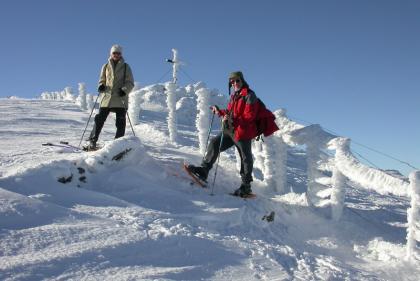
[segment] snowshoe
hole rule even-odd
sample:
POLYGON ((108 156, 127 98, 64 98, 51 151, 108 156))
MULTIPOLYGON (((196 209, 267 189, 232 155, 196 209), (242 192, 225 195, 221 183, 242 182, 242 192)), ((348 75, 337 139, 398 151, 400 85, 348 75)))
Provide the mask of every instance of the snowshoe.
POLYGON ((248 184, 242 184, 241 186, 232 193, 231 194, 231 195, 243 198, 255 198, 256 196, 256 195, 252 193, 251 186, 248 184))
POLYGON ((94 141, 90 140, 88 144, 84 145, 82 148, 83 151, 89 152, 96 151, 102 148, 102 147, 96 144, 96 141, 94 141))
POLYGON ((75 146, 71 145, 67 142, 61 142, 60 140, 60 143, 53 143, 49 142, 45 143, 42 143, 42 146, 46 146, 62 148, 74 151, 75 152, 79 152, 83 149, 81 149, 75 146))
POLYGON ((204 188, 207 187, 207 182, 205 178, 203 180, 202 175, 204 175, 199 173, 200 169, 198 168, 204 169, 201 167, 196 167, 192 165, 188 165, 187 163, 183 163, 183 168, 192 179, 195 183, 204 188))
POLYGON ((239 195, 235 194, 235 192, 231 193, 228 194, 236 197, 239 197, 245 199, 252 199, 257 197, 257 195, 253 193, 243 194, 239 195))

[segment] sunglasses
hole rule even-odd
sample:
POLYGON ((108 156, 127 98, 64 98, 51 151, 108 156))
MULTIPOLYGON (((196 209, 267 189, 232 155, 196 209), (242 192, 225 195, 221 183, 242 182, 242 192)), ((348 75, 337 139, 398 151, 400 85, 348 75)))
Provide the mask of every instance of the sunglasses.
POLYGON ((111 54, 116 55, 121 55, 121 53, 119 52, 114 52, 111 54))
POLYGON ((242 81, 240 79, 236 79, 234 80, 230 80, 231 85, 232 84, 236 83, 240 83, 242 81))

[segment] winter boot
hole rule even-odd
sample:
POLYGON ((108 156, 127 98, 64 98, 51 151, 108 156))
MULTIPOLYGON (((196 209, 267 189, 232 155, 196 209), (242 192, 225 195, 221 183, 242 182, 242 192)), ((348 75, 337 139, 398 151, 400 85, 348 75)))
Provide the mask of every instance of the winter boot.
POLYGON ((208 173, 207 169, 204 168, 200 166, 188 165, 188 170, 189 170, 196 176, 201 180, 205 182, 207 182, 208 173))
POLYGON ((236 196, 242 197, 246 197, 252 193, 251 186, 248 182, 248 184, 242 183, 240 187, 233 192, 233 195, 236 196))
POLYGON ((91 139, 89 139, 89 143, 83 146, 83 150, 86 151, 93 151, 97 150, 97 148, 96 141, 91 139))

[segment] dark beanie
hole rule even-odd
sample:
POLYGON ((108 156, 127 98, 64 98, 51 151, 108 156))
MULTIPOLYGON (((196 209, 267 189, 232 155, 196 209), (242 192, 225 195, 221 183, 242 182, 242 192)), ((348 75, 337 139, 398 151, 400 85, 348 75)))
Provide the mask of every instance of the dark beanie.
POLYGON ((229 81, 234 79, 236 78, 240 78, 243 84, 243 86, 248 88, 249 86, 244 78, 243 73, 240 71, 237 71, 230 73, 229 77, 229 81))

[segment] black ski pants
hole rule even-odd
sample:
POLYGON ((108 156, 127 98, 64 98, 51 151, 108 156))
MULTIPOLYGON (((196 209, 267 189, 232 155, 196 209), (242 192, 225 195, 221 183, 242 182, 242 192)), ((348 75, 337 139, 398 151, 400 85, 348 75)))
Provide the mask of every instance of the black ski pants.
POLYGON ((116 114, 116 120, 115 124, 117 129, 116 133, 115 138, 119 138, 123 136, 124 136, 125 132, 126 122, 126 109, 124 108, 112 108, 102 107, 99 109, 99 113, 95 116, 94 121, 94 125, 90 135, 90 140, 96 142, 98 139, 101 131, 108 116, 110 112, 115 112, 116 114))
POLYGON ((215 137, 211 139, 205 156, 201 165, 204 168, 209 172, 212 167, 220 153, 228 149, 234 145, 237 149, 241 158, 241 166, 240 173, 243 184, 249 184, 254 179, 252 178, 253 162, 252 149, 251 144, 252 140, 244 140, 236 141, 231 135, 225 134, 220 134, 215 137), (223 137, 222 146, 220 147, 220 143, 223 137), (221 151, 219 153, 219 146, 221 151))

